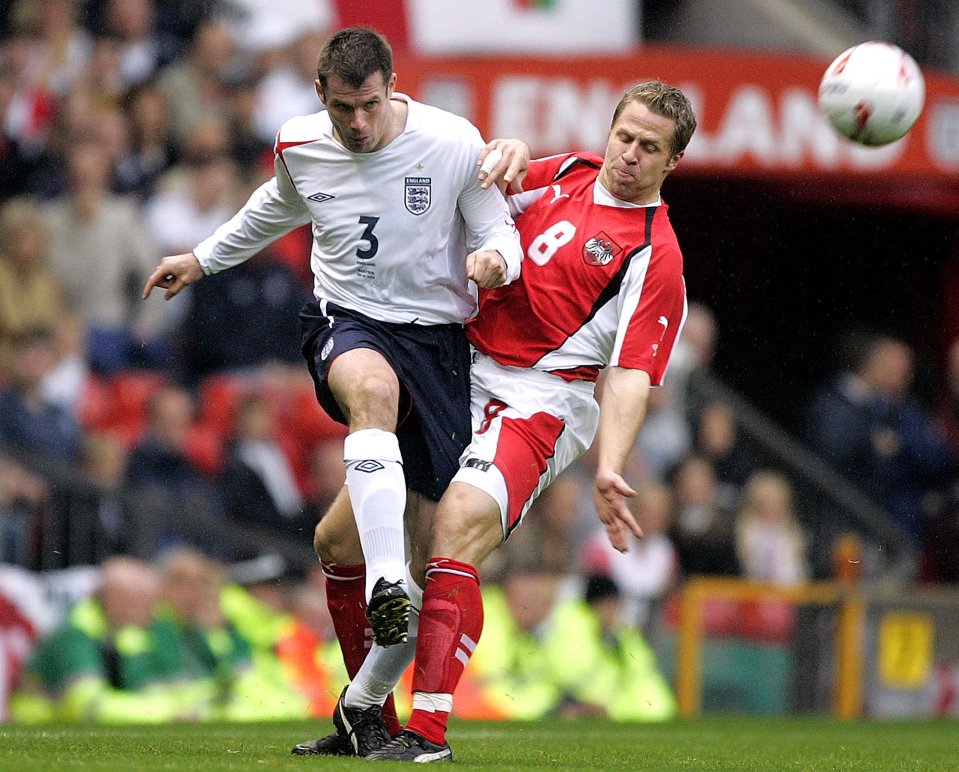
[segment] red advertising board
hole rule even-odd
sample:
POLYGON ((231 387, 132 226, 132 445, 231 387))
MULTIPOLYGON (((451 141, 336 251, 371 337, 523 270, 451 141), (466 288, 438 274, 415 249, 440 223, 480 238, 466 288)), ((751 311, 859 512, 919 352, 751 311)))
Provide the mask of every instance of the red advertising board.
POLYGON ((528 141, 537 156, 572 149, 603 149, 613 107, 625 89, 637 82, 654 77, 682 88, 695 103, 699 126, 682 165, 683 173, 720 173, 724 175, 814 176, 822 178, 895 177, 913 184, 922 180, 948 187, 959 186, 959 79, 940 72, 924 71, 927 88, 926 106, 917 124, 905 139, 882 148, 862 148, 836 135, 819 112, 816 100, 819 80, 830 60, 792 55, 649 46, 627 55, 575 57, 521 57, 428 58, 404 56, 398 62, 398 90, 470 117, 486 136, 518 136, 528 141))

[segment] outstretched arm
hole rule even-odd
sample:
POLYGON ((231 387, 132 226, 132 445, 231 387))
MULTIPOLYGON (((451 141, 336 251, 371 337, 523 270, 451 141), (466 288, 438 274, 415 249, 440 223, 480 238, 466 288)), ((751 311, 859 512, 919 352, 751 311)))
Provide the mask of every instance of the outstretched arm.
POLYGON ((635 491, 627 484, 622 475, 645 417, 651 381, 649 374, 640 370, 612 367, 607 372, 601 400, 598 461, 594 487, 594 504, 612 545, 621 552, 628 551, 628 533, 632 533, 639 539, 643 534, 625 500, 635 495, 635 491))

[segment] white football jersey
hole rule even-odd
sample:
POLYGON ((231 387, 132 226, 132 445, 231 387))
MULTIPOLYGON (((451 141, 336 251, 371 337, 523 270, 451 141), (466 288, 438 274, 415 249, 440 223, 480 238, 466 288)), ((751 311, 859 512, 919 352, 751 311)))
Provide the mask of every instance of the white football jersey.
POLYGON ((409 109, 405 131, 378 152, 351 153, 335 138, 332 123, 326 111, 289 120, 277 135, 275 177, 255 191, 242 210, 194 250, 205 273, 214 273, 244 261, 277 237, 312 220, 313 240, 311 262, 316 300, 333 302, 385 322, 436 324, 464 321, 476 311, 475 289, 466 278, 465 259, 470 251, 495 248, 505 258, 509 282, 519 275, 522 254, 516 230, 502 195, 495 187, 481 189, 476 161, 484 143, 478 130, 465 119, 394 93, 393 98, 406 101, 409 109))

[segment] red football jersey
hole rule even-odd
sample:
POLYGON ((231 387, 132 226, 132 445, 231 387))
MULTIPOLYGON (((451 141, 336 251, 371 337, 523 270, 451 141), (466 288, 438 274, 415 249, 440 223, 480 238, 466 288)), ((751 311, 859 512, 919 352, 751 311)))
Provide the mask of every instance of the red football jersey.
POLYGON ((503 365, 532 368, 554 372, 567 378, 596 380, 599 369, 608 365, 647 371, 653 385, 661 385, 672 349, 687 315, 682 256, 663 202, 641 207, 614 199, 597 180, 602 157, 588 153, 551 157, 532 162, 524 184, 527 190, 510 197, 525 254, 521 277, 509 285, 480 292, 480 311, 467 325, 468 337, 476 348, 503 365))

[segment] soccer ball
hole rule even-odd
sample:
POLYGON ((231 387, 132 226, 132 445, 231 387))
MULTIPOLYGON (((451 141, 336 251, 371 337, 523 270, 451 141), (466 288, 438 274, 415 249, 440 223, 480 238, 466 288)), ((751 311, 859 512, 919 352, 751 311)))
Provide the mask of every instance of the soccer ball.
POLYGON ((868 146, 884 145, 903 137, 915 123, 923 108, 925 96, 925 82, 919 67, 911 56, 897 46, 881 42, 866 42, 843 51, 827 68, 820 83, 818 96, 819 106, 834 128, 842 135, 857 143, 868 146))

